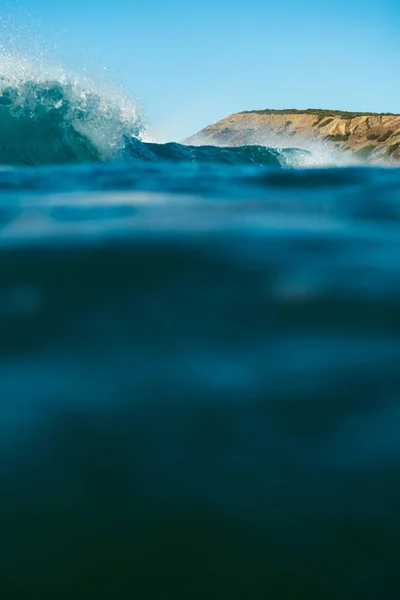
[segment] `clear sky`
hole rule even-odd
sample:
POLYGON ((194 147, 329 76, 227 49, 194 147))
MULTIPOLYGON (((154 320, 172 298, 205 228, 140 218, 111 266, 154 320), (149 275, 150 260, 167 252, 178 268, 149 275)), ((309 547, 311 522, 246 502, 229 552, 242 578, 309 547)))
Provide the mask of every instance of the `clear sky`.
POLYGON ((159 140, 180 139, 229 114, 243 110, 270 108, 330 108, 347 110, 400 112, 400 0, 336 0, 328 3, 320 0, 242 0, 53 0, 1 0, 3 20, 29 37, 40 39, 60 61, 79 70, 84 65, 94 72, 105 67, 113 80, 118 81, 146 106, 152 129, 159 140))

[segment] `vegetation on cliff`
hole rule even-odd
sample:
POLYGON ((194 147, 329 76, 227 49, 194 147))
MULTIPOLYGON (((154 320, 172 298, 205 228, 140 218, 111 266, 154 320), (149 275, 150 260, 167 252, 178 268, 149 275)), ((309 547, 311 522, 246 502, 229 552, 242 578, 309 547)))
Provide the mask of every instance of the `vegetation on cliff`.
POLYGON ((303 110, 299 109, 265 109, 259 110, 243 111, 237 114, 257 114, 264 115, 271 114, 279 115, 296 114, 301 115, 306 114, 319 116, 321 120, 326 117, 338 117, 342 119, 349 120, 357 117, 370 116, 400 116, 400 114, 394 113, 385 113, 363 112, 353 112, 337 110, 317 109, 307 109, 303 110))

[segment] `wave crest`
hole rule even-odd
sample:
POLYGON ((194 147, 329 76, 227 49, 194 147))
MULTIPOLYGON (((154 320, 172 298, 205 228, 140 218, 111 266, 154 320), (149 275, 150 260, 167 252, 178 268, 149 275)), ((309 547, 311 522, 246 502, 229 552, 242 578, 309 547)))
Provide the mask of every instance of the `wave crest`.
POLYGON ((60 70, 49 75, 49 69, 40 68, 19 57, 2 54, 0 61, 0 163, 4 165, 36 165, 72 162, 87 162, 112 159, 124 146, 124 136, 139 136, 145 129, 143 113, 119 90, 100 90, 89 80, 69 77, 60 70))

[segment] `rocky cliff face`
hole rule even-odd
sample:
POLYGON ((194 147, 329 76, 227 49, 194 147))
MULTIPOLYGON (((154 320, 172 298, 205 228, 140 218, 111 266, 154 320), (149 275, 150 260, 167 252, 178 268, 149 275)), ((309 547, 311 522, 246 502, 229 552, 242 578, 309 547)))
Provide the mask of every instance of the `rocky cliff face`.
POLYGON ((208 144, 222 146, 233 146, 255 144, 274 146, 309 147, 314 143, 329 145, 373 162, 386 161, 400 161, 400 115, 345 112, 313 109, 303 111, 293 110, 270 110, 245 112, 234 114, 204 129, 184 142, 188 144, 208 144))

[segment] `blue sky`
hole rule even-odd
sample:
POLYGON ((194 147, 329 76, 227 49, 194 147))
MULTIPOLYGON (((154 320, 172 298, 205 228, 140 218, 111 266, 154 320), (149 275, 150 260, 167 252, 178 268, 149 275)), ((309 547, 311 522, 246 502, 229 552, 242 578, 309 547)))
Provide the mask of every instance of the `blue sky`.
POLYGON ((2 0, 2 18, 24 38, 45 46, 55 59, 78 71, 85 66, 94 76, 105 67, 113 80, 122 84, 133 97, 138 97, 146 107, 152 129, 159 140, 180 139, 234 112, 261 108, 331 108, 347 110, 400 112, 400 0, 339 0, 329 3, 313 0, 277 0, 273 3, 259 0, 204 0, 200 2, 177 0, 2 0))

